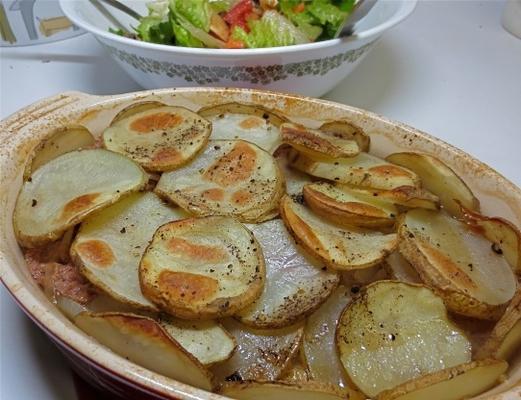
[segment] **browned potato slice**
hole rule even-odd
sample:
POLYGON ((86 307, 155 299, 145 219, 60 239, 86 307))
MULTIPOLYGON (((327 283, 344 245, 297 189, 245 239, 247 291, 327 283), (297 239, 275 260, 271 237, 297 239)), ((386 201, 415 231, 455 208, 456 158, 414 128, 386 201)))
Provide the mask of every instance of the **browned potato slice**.
POLYGON ((97 313, 82 312, 74 320, 75 324, 88 334, 121 356, 139 365, 166 376, 205 390, 211 390, 215 387, 213 375, 193 356, 168 335, 164 329, 156 322, 149 318, 131 314, 117 313, 97 313))
POLYGON ((508 365, 505 361, 500 361, 492 359, 475 361, 432 373, 402 384, 392 389, 383 392, 377 396, 377 400, 420 400, 431 399, 458 400, 472 398, 499 383, 502 374, 506 372, 508 365))
POLYGON ((490 357, 507 360, 518 350, 521 344, 521 290, 518 290, 500 320, 497 322, 488 338, 478 350, 475 357, 479 359, 490 357))
POLYGON ((302 326, 296 325, 280 329, 268 330, 259 330, 248 327, 231 319, 228 319, 222 322, 224 327, 235 339, 237 343, 237 349, 231 358, 225 362, 213 368, 214 373, 221 382, 237 381, 250 379, 264 381, 273 381, 279 379, 291 364, 291 361, 298 352, 303 332, 302 326))
POLYGON ((303 186, 303 193, 306 203, 315 213, 337 224, 352 226, 352 225, 377 228, 394 226, 398 210, 394 205, 379 201, 378 197, 364 195, 359 192, 351 190, 347 187, 324 182, 317 182, 303 186))
POLYGON ((223 139, 227 140, 234 139, 242 139, 255 144, 264 150, 271 153, 280 145, 281 141, 279 128, 281 124, 287 121, 285 117, 278 113, 258 105, 253 105, 234 103, 221 104, 221 105, 206 107, 197 112, 202 116, 212 122, 212 139, 223 139))
POLYGON ((94 146, 95 140, 89 130, 83 126, 79 125, 69 125, 55 131, 46 139, 39 144, 33 151, 31 159, 24 171, 24 180, 27 180, 33 172, 37 170, 39 167, 63 154, 76 150, 85 149, 94 146))
POLYGON ((337 182, 378 189, 391 190, 405 186, 417 187, 420 183, 418 176, 413 172, 385 161, 367 153, 361 153, 356 156, 348 158, 327 159, 323 158, 313 158, 303 154, 293 151, 290 157, 291 165, 299 170, 314 176, 337 182))
POLYGON ((135 193, 121 200, 115 204, 89 217, 82 223, 75 240, 70 250, 72 258, 79 267, 83 275, 93 284, 120 301, 127 303, 139 308, 156 309, 153 303, 144 297, 141 291, 138 274, 140 260, 154 233, 160 226, 170 221, 182 219, 188 216, 182 209, 173 209, 166 205, 153 193, 135 193))
POLYGON ((295 199, 285 196, 281 202, 281 215, 287 228, 297 241, 301 245, 312 255, 318 258, 332 268, 339 270, 349 270, 369 267, 379 263, 397 247, 397 234, 386 234, 365 230, 361 228, 341 228, 320 218, 295 199))
POLYGON ((236 316, 242 323, 257 328, 277 328, 290 325, 310 314, 329 296, 339 282, 339 278, 336 273, 322 269, 323 265, 305 254, 294 242, 280 218, 257 225, 248 226, 261 246, 266 266, 266 281, 263 292, 259 298, 252 304, 239 312, 236 316))
POLYGON ((415 209, 406 213, 399 227, 400 242, 399 247, 401 253, 415 267, 423 282, 441 296, 450 310, 463 315, 483 319, 498 319, 514 294, 517 286, 515 276, 504 257, 494 252, 489 241, 475 233, 464 224, 443 213, 420 209, 415 209))
POLYGON ((156 193, 172 201, 188 211, 199 216, 216 215, 226 215, 233 216, 244 222, 260 222, 273 217, 278 205, 280 198, 284 192, 284 178, 274 158, 269 154, 255 145, 241 140, 234 140, 228 141, 212 141, 203 154, 186 167, 162 175, 155 189, 156 193))
POLYGON ((386 158, 387 161, 409 169, 417 174, 421 179, 424 187, 439 197, 442 205, 450 214, 457 216, 461 216, 460 208, 455 200, 457 200, 467 208, 471 210, 479 211, 479 200, 475 197, 470 189, 460 177, 449 167, 438 159, 430 155, 422 153, 411 153, 405 152, 392 154, 386 158))
POLYGON ((385 260, 384 267, 392 279, 400 281, 407 283, 422 283, 421 279, 414 267, 397 251, 390 254, 385 260))
POLYGON ((369 152, 370 146, 370 136, 366 134, 363 130, 352 123, 348 121, 338 120, 340 121, 333 121, 324 123, 319 129, 324 132, 328 132, 333 134, 338 137, 345 139, 351 139, 357 141, 358 144, 361 151, 369 152))
POLYGON ((150 103, 140 107, 136 106, 122 116, 117 117, 103 133, 104 146, 109 150, 122 154, 134 160, 150 171, 166 171, 178 168, 191 160, 204 148, 208 141, 211 131, 211 123, 190 110, 181 107, 165 106, 151 108, 150 103))
POLYGON ((247 381, 245 382, 230 383, 223 386, 220 391, 220 394, 236 399, 243 400, 364 400, 363 395, 351 390, 345 390, 329 385, 317 382, 310 382, 298 384, 293 384, 282 382, 272 382, 274 383, 247 381))
POLYGON ((336 333, 336 339, 341 361, 349 377, 356 386, 369 397, 374 397, 383 391, 426 374, 471 361, 470 343, 461 331, 448 319, 446 310, 442 300, 425 287, 393 281, 378 281, 363 289, 360 296, 350 303, 340 317, 336 333))
POLYGON ((308 368, 310 377, 314 380, 333 384, 342 387, 348 387, 348 381, 343 367, 338 356, 337 347, 335 341, 335 332, 338 321, 343 310, 352 298, 351 291, 348 287, 341 285, 330 296, 308 319, 305 324, 303 342, 303 352, 308 368))
POLYGON ((259 245, 251 232, 234 219, 226 217, 207 217, 186 219, 165 224, 156 231, 141 260, 139 272, 142 292, 148 299, 173 315, 185 319, 208 319, 232 315, 258 298, 262 292, 265 279, 265 267, 263 255, 259 245))
POLYGON ((159 322, 168 334, 173 338, 188 352, 197 358, 202 364, 207 366, 224 361, 230 358, 235 350, 236 346, 235 338, 231 335, 218 323, 214 321, 187 321, 177 319, 163 315, 159 322))
POLYGON ((460 204, 463 216, 463 220, 474 230, 480 233, 495 245, 494 252, 502 253, 509 263, 516 274, 521 276, 521 233, 518 228, 508 221, 499 217, 488 217, 472 211, 460 204))
POLYGON ((23 185, 16 202, 13 219, 15 232, 20 243, 25 247, 35 247, 55 240, 70 227, 75 225, 93 212, 115 202, 124 195, 142 188, 146 184, 147 176, 139 166, 124 156, 102 149, 95 149, 68 152, 39 167, 23 185))
POLYGON ((288 157, 292 150, 289 145, 283 145, 278 148, 274 154, 274 156, 285 179, 286 189, 286 193, 291 196, 296 195, 302 195, 303 187, 307 184, 312 182, 310 175, 297 170, 289 165, 288 157))
POLYGON ((163 103, 156 101, 139 101, 128 106, 119 111, 116 115, 111 122, 111 125, 115 123, 128 118, 136 114, 150 110, 155 109, 162 107, 166 107, 167 105, 163 103))
POLYGON ((346 187, 351 192, 363 196, 371 196, 381 202, 390 204, 403 206, 409 208, 423 208, 435 210, 439 208, 439 198, 421 187, 403 186, 390 190, 382 190, 367 188, 363 188, 340 184, 334 185, 340 188, 346 187))
POLYGON ((285 123, 280 126, 282 142, 290 145, 300 152, 317 157, 328 157, 332 158, 351 157, 358 155, 360 151, 358 144, 355 140, 338 137, 333 134, 314 129, 308 128, 302 125, 291 123, 285 123))

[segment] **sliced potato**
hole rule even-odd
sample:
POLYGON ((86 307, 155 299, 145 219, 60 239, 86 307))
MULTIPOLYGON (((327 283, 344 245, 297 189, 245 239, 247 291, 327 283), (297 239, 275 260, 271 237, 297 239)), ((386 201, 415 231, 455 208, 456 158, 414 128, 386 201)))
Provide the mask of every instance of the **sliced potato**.
POLYGON ((33 150, 31 159, 24 171, 24 180, 27 180, 33 172, 37 170, 39 167, 63 154, 73 151, 93 147, 95 143, 95 139, 88 129, 80 125, 68 125, 53 132, 48 138, 43 141, 33 150))
POLYGON ((521 290, 518 290, 501 318, 494 327, 490 335, 484 343, 478 350, 475 357, 479 359, 490 357, 500 359, 509 360, 520 347, 521 343, 521 290))
POLYGON ((227 360, 231 357, 236 347, 236 343, 235 338, 228 333, 222 326, 214 321, 186 321, 177 319, 163 315, 159 322, 168 334, 172 337, 188 352, 194 356, 204 365, 210 365, 227 360))
POLYGON ((23 185, 16 202, 13 219, 15 232, 20 243, 25 247, 35 247, 55 240, 70 227, 78 223, 94 211, 112 204, 125 194, 141 189, 146 184, 147 176, 139 166, 124 156, 102 149, 95 149, 68 152, 39 167, 23 185))
POLYGON ((379 201, 377 196, 367 196, 359 192, 351 190, 347 187, 324 182, 317 182, 303 186, 303 193, 306 204, 317 214, 337 224, 352 226, 352 225, 377 228, 393 226, 399 211, 394 205, 379 201))
POLYGON ((298 352, 304 329, 299 325, 273 330, 256 330, 231 319, 222 321, 224 327, 235 339, 237 343, 237 349, 231 358, 225 362, 213 368, 214 373, 221 382, 240 381, 250 379, 264 381, 275 381, 291 366, 291 361, 298 352))
POLYGON ((301 245, 312 255, 320 259, 333 269, 342 270, 349 270, 370 267, 379 263, 397 247, 397 234, 384 234, 352 227, 348 229, 342 228, 323 220, 297 201, 286 195, 281 202, 281 215, 286 226, 297 241, 301 245))
POLYGON ((113 205, 99 212, 92 215, 83 222, 70 251, 75 264, 79 265, 82 273, 88 280, 96 286, 120 301, 142 308, 156 309, 153 303, 144 297, 141 291, 138 274, 140 260, 154 233, 160 226, 170 221, 178 220, 189 216, 181 209, 173 209, 165 204, 153 193, 135 193, 125 198, 113 205))
POLYGON ((309 257, 298 248, 289 234, 281 220, 277 219, 249 227, 260 244, 265 259, 266 269, 266 281, 263 292, 259 298, 252 304, 239 312, 236 316, 242 323, 257 328, 277 328, 290 325, 310 314, 315 309, 329 296, 339 282, 338 274, 326 270, 322 270, 323 264, 309 257))
POLYGON ((286 145, 283 145, 278 148, 274 154, 274 156, 285 179, 286 189, 286 193, 291 196, 297 195, 302 196, 303 187, 307 184, 312 182, 310 175, 297 170, 289 165, 288 156, 292 150, 290 146, 286 145))
POLYGON ((432 373, 402 384, 392 389, 385 391, 378 395, 377 400, 418 400, 431 399, 458 400, 471 398, 485 391, 499 383, 501 377, 506 371, 509 365, 504 361, 500 361, 492 359, 475 361, 432 373))
POLYGON ((82 312, 74 320, 75 324, 86 333, 121 356, 139 365, 166 376, 187 384, 206 390, 211 390, 215 387, 213 375, 193 356, 185 350, 182 346, 169 336, 157 322, 149 318, 131 314, 119 313, 96 313, 82 312))
POLYGON ((370 146, 370 136, 365 133, 361 128, 348 121, 342 120, 337 121, 333 121, 324 123, 319 129, 320 131, 327 132, 331 133, 338 137, 345 139, 349 139, 354 140, 358 143, 360 150, 365 152, 369 152, 370 146))
POLYGON ((517 275, 521 275, 521 233, 518 228, 508 221, 499 217, 488 217, 472 211, 460 204, 463 216, 463 220, 474 230, 482 235, 495 245, 494 252, 502 253, 511 266, 514 271, 517 275))
POLYGON ((498 319, 514 294, 517 286, 515 276, 505 258, 493 251, 489 242, 480 235, 475 233, 464 224, 443 213, 420 209, 414 209, 406 213, 399 227, 400 244, 399 249, 403 256, 415 267, 423 282, 443 298, 448 308, 453 312, 480 319, 498 319))
POLYGON ((302 125, 291 123, 283 123, 280 128, 282 142, 290 145, 300 152, 315 157, 327 157, 331 158, 350 157, 356 156, 361 152, 358 143, 352 139, 344 139, 333 134, 314 129, 308 128, 302 125))
POLYGON ((331 181, 378 189, 391 190, 405 186, 417 187, 420 183, 418 176, 413 172, 385 161, 367 153, 361 153, 355 157, 333 159, 317 158, 316 159, 295 151, 290 156, 291 165, 299 170, 314 176, 330 180, 331 181))
POLYGON ((303 342, 302 348, 308 368, 310 376, 313 380, 330 383, 342 387, 348 387, 348 381, 345 372, 338 355, 335 339, 335 333, 337 324, 341 314, 347 304, 351 301, 352 295, 350 288, 341 285, 330 296, 308 319, 305 324, 303 342))
POLYGON ((388 272, 392 279, 407 283, 422 283, 421 279, 414 267, 397 251, 390 254, 385 260, 384 267, 388 272))
POLYGON ((471 360, 471 346, 464 334, 452 323, 448 320, 446 310, 442 300, 425 287, 393 281, 380 281, 367 286, 355 300, 345 309, 340 318, 336 333, 336 338, 341 361, 349 377, 356 386, 369 397, 374 397, 379 393, 422 375, 467 362, 471 360))
POLYGON ((243 222, 259 222, 273 217, 273 211, 277 208, 279 200, 284 191, 284 178, 276 162, 272 156, 255 145, 241 140, 223 141, 212 141, 205 152, 189 165, 178 170, 163 174, 155 189, 156 193, 172 201, 188 211, 198 216, 217 215, 225 215, 234 216, 243 222))
POLYGON ((212 133, 212 139, 242 139, 255 144, 267 152, 271 153, 279 146, 281 142, 279 129, 281 124, 287 121, 285 117, 278 113, 258 105, 253 105, 234 103, 221 104, 221 105, 205 107, 197 112, 203 117, 211 121, 213 126, 212 133))
POLYGON ((251 232, 234 219, 226 217, 207 217, 186 219, 165 224, 157 230, 141 261, 139 273, 142 292, 148 299, 173 315, 185 319, 207 319, 233 315, 239 310, 249 305, 261 295, 265 279, 265 266, 261 248, 251 232))
POLYGON ((363 396, 357 392, 340 389, 333 386, 317 382, 310 382, 298 384, 293 384, 282 382, 272 382, 274 383, 264 382, 246 381, 242 382, 230 383, 223 386, 220 391, 220 394, 236 399, 243 400, 342 400, 364 400, 363 396))
POLYGON ((362 188, 349 185, 337 184, 334 185, 342 189, 345 188, 352 193, 362 196, 372 197, 383 203, 385 203, 402 206, 409 208, 423 208, 435 210, 439 208, 439 198, 421 187, 403 186, 390 190, 383 190, 367 188, 362 188))
POLYGON ((111 125, 124 119, 126 119, 134 115, 142 112, 167 106, 166 104, 156 101, 139 101, 128 106, 119 111, 116 115, 111 122, 111 125))
POLYGON ((150 171, 166 171, 178 168, 191 160, 204 148, 208 141, 211 131, 211 123, 190 110, 181 107, 165 106, 151 108, 151 103, 147 103, 143 106, 138 106, 126 111, 124 116, 120 115, 103 133, 104 146, 109 150, 122 154, 134 160, 150 171))
POLYGON ((405 152, 403 153, 395 153, 388 156, 386 160, 392 163, 409 169, 417 174, 421 178, 423 187, 438 196, 443 207, 451 214, 457 216, 461 216, 460 208, 455 200, 457 200, 467 208, 474 211, 479 211, 479 200, 475 197, 470 189, 460 177, 448 166, 438 159, 430 155, 423 153, 417 153, 405 152))

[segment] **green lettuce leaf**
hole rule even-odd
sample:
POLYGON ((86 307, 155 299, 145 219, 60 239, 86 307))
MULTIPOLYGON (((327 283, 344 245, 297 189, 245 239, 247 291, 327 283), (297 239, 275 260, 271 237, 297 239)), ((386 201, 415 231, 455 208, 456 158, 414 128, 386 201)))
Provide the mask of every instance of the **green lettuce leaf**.
POLYGON ((194 26, 207 32, 209 31, 212 11, 208 0, 170 0, 170 11, 174 18, 181 16, 194 26))
POLYGON ((169 18, 171 23, 175 37, 175 44, 179 46, 186 47, 191 47, 200 48, 205 47, 204 44, 176 22, 173 18, 169 18))
POLYGON ((232 38, 235 40, 241 40, 249 48, 274 47, 305 43, 309 42, 308 37, 296 27, 287 19, 276 11, 266 11, 260 20, 251 20, 249 23, 250 32, 248 33, 243 29, 237 26, 233 29, 232 38))
POLYGON ((139 24, 136 29, 139 37, 144 41, 153 43, 164 44, 172 44, 173 42, 174 33, 171 25, 169 21, 164 21, 159 17, 148 16, 141 19, 139 24))

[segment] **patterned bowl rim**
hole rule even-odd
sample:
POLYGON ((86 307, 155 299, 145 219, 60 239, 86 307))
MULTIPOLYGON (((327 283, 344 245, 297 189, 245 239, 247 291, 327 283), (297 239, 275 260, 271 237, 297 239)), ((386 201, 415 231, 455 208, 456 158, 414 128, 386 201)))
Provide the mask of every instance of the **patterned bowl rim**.
MULTIPOLYGON (((501 184, 501 190, 494 194, 494 198, 500 198, 501 193, 507 193, 516 206, 516 214, 521 219, 521 189, 487 165, 458 149, 417 129, 370 112, 346 105, 324 100, 263 90, 228 88, 182 88, 154 90, 107 96, 96 96, 78 92, 67 92, 40 101, 24 108, 0 122, 0 159, 1 173, 6 179, 0 181, 0 188, 7 189, 0 198, 0 279, 16 302, 32 320, 56 342, 90 366, 103 372, 117 381, 164 399, 207 400, 226 400, 223 396, 196 388, 153 372, 131 362, 112 352, 78 329, 48 301, 43 292, 28 280, 15 264, 7 260, 16 256, 20 261, 20 251, 10 230, 2 229, 12 217, 11 207, 7 193, 17 189, 12 184, 13 179, 21 179, 21 171, 30 151, 42 137, 56 126, 66 123, 66 119, 75 118, 80 120, 94 118, 100 110, 116 112, 118 106, 123 107, 131 102, 155 99, 159 96, 177 96, 190 99, 200 96, 220 102, 229 95, 247 101, 262 104, 266 101, 281 101, 298 106, 312 107, 316 105, 328 109, 349 113, 364 120, 388 126, 396 140, 403 142, 416 138, 440 153, 461 162, 459 169, 467 168, 479 173, 479 179, 501 184)), ((481 395, 478 399, 497 400, 514 400, 521 394, 521 365, 517 365, 505 385, 494 388, 492 393, 481 395)))
POLYGON ((388 19, 382 23, 363 31, 358 32, 354 35, 346 38, 333 39, 319 42, 280 47, 249 49, 224 49, 192 48, 157 44, 144 42, 120 36, 101 29, 93 25, 79 14, 75 10, 74 1, 66 0, 59 0, 60 4, 65 15, 76 25, 85 30, 105 39, 123 44, 146 49, 185 54, 190 55, 230 57, 253 55, 268 55, 293 53, 308 50, 312 50, 333 47, 345 42, 349 42, 358 41, 376 36, 405 20, 414 10, 417 4, 418 0, 397 0, 399 3, 399 7, 395 13, 388 19))

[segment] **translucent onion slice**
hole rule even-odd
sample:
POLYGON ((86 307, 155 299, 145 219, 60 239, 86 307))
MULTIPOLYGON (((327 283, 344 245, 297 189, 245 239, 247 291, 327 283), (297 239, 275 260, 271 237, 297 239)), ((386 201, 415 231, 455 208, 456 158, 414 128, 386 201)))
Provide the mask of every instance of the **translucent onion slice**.
POLYGON ((340 280, 337 274, 323 269, 323 264, 307 256, 294 242, 281 220, 277 219, 260 224, 248 226, 261 246, 266 266, 266 281, 263 292, 253 304, 242 310, 237 315, 238 319, 245 324, 257 328, 277 328, 290 325, 310 314, 315 309, 329 296, 340 280))
POLYGON ((221 321, 225 329, 236 339, 237 349, 230 359, 212 369, 219 381, 224 382, 247 380, 275 381, 287 370, 293 358, 298 352, 304 329, 299 325, 273 330, 256 330, 231 319, 221 321))
POLYGON ((330 296, 308 319, 305 325, 303 341, 303 351, 310 375, 313 380, 330 383, 342 387, 348 387, 348 382, 344 369, 339 359, 335 339, 335 334, 338 321, 343 310, 351 300, 352 296, 350 288, 341 285, 330 296))

